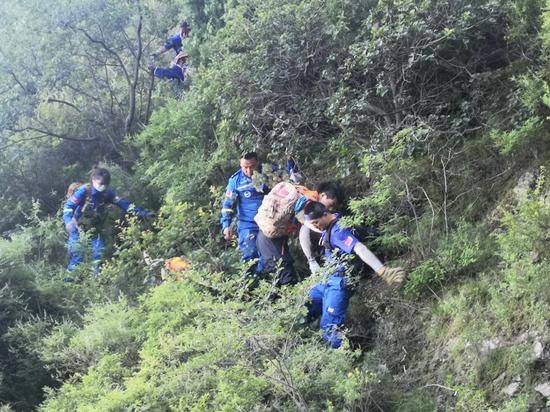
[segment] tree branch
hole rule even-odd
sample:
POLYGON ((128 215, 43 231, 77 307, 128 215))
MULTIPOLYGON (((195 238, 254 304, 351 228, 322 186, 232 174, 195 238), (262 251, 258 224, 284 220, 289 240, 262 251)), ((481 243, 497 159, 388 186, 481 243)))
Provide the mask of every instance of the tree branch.
POLYGON ((82 112, 77 106, 72 103, 62 100, 52 98, 48 98, 47 101, 47 103, 57 103, 69 106, 70 107, 77 111, 78 113, 82 113, 82 112))
POLYGON ((33 131, 44 135, 61 139, 65 140, 76 141, 94 141, 99 139, 97 138, 84 138, 72 137, 65 135, 60 134, 47 130, 45 130, 30 126, 22 128, 14 129, 7 129, 15 133, 20 133, 28 131, 33 131))
POLYGON ((131 83, 130 76, 126 69, 125 65, 122 59, 119 54, 106 44, 105 41, 93 38, 86 30, 81 28, 75 27, 68 25, 73 31, 80 31, 91 43, 100 45, 103 49, 113 56, 114 56, 123 72, 127 81, 130 86, 131 83))
POLYGON ((129 111, 125 123, 125 132, 127 135, 131 134, 132 125, 134 121, 136 108, 136 91, 139 78, 140 61, 142 54, 142 41, 141 37, 142 23, 143 18, 140 12, 136 33, 137 39, 137 52, 134 71, 133 79, 130 85, 130 94, 129 111))

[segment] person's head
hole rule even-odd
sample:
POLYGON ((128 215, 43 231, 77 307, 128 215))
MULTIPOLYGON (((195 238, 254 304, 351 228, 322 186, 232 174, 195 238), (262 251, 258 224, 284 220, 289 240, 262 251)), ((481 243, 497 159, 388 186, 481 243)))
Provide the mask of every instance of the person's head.
POLYGON ((185 20, 180 23, 180 32, 182 36, 188 37, 191 30, 187 21, 185 20))
POLYGON ((341 209, 344 204, 345 200, 344 192, 340 184, 336 182, 322 182, 317 186, 316 190, 319 195, 319 202, 325 206, 328 211, 333 211, 341 209))
POLYGON ((315 201, 311 201, 306 204, 304 211, 304 218, 306 222, 321 231, 325 230, 334 219, 334 214, 327 210, 324 204, 315 201))
POLYGON ((91 173, 91 183, 94 188, 98 191, 102 192, 106 190, 106 189, 110 183, 110 178, 111 180, 110 173, 104 168, 98 167, 94 167, 91 173))
POLYGON ((253 173, 257 169, 259 165, 259 161, 256 152, 249 152, 244 154, 240 161, 240 166, 243 173, 248 177, 252 177, 253 173))
POLYGON ((188 54, 184 52, 180 52, 176 57, 175 59, 177 64, 179 65, 187 63, 188 58, 188 54))

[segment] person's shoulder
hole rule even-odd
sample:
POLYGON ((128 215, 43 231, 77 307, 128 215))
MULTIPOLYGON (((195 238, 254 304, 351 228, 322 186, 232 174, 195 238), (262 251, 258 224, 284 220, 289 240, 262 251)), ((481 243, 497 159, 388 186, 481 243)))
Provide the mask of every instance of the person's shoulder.
POLYGON ((333 225, 331 229, 331 234, 337 236, 337 238, 344 238, 348 236, 353 235, 353 231, 351 228, 341 225, 339 221, 337 220, 333 225))
POLYGON ((229 180, 235 180, 235 181, 242 177, 242 172, 239 168, 234 174, 232 174, 229 180))
POLYGON ((79 198, 85 194, 89 191, 91 191, 89 185, 90 184, 83 184, 80 186, 74 191, 73 196, 79 198))
POLYGON ((238 171, 231 175, 228 180, 228 186, 235 188, 238 186, 238 183, 241 177, 241 172, 239 169, 238 171))

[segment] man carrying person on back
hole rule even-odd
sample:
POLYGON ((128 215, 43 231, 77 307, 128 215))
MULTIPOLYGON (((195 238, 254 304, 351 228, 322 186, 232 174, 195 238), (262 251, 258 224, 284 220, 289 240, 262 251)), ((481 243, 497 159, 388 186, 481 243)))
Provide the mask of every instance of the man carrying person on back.
MULTIPOLYGON (((275 272, 279 264, 282 264, 276 282, 278 286, 295 283, 297 280, 292 257, 288 245, 289 234, 297 230, 297 223, 302 221, 303 209, 308 201, 317 200, 323 201, 332 210, 338 203, 343 204, 343 191, 337 183, 331 182, 326 182, 319 185, 319 191, 312 191, 303 186, 298 185, 292 182, 282 182, 277 184, 264 199, 255 219, 260 228, 257 239, 257 245, 263 270, 268 273, 275 272)), ((320 253, 318 244, 321 234, 303 225, 300 229, 300 242, 312 271, 319 268, 316 258, 320 253)))

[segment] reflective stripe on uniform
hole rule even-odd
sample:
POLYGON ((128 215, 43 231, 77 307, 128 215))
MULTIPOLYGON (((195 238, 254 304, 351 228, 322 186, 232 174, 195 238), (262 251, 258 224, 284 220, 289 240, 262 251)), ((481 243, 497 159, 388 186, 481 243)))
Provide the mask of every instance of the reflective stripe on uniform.
POLYGON ((248 183, 248 184, 237 187, 237 190, 242 190, 250 188, 254 188, 254 187, 252 183, 248 183))

